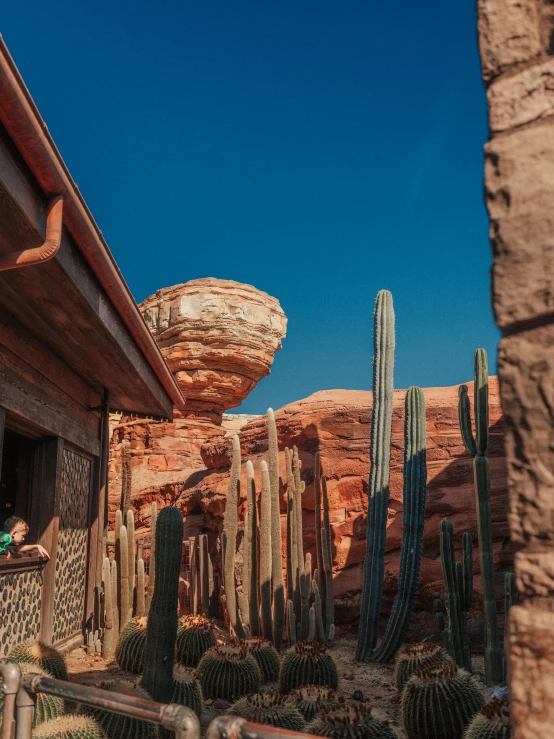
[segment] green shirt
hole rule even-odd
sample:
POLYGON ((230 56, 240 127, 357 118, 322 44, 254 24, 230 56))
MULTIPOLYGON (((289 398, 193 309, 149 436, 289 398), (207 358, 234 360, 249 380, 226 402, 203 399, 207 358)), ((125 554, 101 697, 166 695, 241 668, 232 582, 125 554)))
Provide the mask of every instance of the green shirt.
POLYGON ((0 555, 6 552, 8 547, 12 542, 12 537, 5 531, 0 531, 0 555))

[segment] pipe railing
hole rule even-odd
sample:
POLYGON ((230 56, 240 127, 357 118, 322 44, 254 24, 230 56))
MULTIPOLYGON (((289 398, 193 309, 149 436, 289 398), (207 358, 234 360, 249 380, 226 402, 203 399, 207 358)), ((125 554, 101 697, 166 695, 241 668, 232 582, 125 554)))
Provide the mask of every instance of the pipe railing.
POLYGON ((3 680, 3 690, 5 697, 2 718, 1 739, 31 739, 36 697, 36 693, 44 693, 70 701, 160 725, 167 730, 175 732, 176 739, 200 739, 200 727, 198 718, 191 709, 175 704, 163 704, 113 692, 30 673, 22 676, 19 665, 8 660, 0 660, 0 674, 3 680))
POLYGON ((206 739, 314 739, 313 735, 271 726, 258 724, 246 721, 245 719, 237 716, 227 715, 223 715, 212 720, 206 732, 206 739))

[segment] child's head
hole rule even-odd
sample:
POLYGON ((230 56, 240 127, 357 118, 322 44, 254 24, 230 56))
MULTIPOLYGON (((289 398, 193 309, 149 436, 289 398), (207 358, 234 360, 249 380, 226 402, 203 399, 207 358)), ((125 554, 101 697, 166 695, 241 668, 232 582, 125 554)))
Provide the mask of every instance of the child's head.
POLYGON ((29 527, 25 521, 17 516, 13 516, 4 521, 4 529, 12 538, 12 542, 17 545, 22 544, 29 529, 29 527))

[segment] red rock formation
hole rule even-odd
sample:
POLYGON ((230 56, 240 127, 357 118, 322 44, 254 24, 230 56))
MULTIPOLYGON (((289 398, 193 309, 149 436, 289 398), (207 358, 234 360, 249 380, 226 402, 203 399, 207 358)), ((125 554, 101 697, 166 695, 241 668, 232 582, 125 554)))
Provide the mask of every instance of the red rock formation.
POLYGON ((160 290, 140 304, 141 311, 186 399, 185 417, 208 419, 220 424, 223 411, 239 406, 256 384, 269 373, 276 351, 281 348, 281 341, 285 337, 287 320, 277 299, 251 286, 228 280, 204 278, 160 290))
MULTIPOLYGON (((283 408, 276 413, 279 438, 281 475, 284 479, 284 447, 295 445, 299 448, 306 491, 303 498, 305 546, 313 552, 315 542, 313 476, 314 453, 320 450, 323 472, 327 476, 333 534, 335 586, 338 621, 354 621, 358 615, 366 531, 367 489, 372 393, 362 391, 330 390, 320 392, 283 408)), ((472 464, 463 447, 457 419, 457 391, 456 387, 424 389, 427 413, 428 455, 428 493, 421 582, 417 605, 421 612, 429 610, 433 591, 443 591, 439 547, 439 520, 446 515, 451 518, 461 547, 461 532, 471 530, 476 543, 477 529, 472 464)), ((201 531, 209 534, 212 551, 222 523, 230 462, 231 438, 218 428, 218 433, 195 445, 194 450, 202 459, 191 457, 187 476, 166 478, 163 485, 139 491, 134 484, 133 501, 139 512, 139 526, 146 527, 151 498, 178 504, 186 515, 187 536, 201 531)), ((495 557, 499 571, 511 567, 513 555, 509 540, 501 413, 496 378, 490 378, 490 410, 491 436, 489 448, 495 557)), ((402 527, 403 391, 395 391, 391 463, 391 491, 387 541, 385 609, 390 607, 397 579, 402 527)), ((240 431, 243 460, 252 459, 259 476, 259 461, 267 457, 267 427, 265 417, 254 417, 240 431)), ((426 616, 417 622, 426 633, 434 628, 433 616, 426 616)), ((477 573, 475 580, 476 596, 474 614, 480 614, 480 579, 477 573)), ((498 597, 502 601, 502 578, 499 574, 498 597)), ((475 548, 475 572, 479 571, 478 552, 475 548)), ((283 530, 285 534, 285 506, 282 500, 283 530)))

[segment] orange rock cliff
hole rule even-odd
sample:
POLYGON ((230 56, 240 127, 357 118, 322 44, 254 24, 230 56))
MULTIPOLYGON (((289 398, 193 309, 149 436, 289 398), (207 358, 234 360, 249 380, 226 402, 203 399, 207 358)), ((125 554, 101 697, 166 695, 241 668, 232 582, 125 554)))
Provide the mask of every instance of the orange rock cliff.
MULTIPOLYGON (((267 458, 267 422, 265 416, 230 415, 222 412, 239 404, 260 378, 266 375, 285 334, 286 320, 277 300, 249 286, 207 278, 159 291, 141 305, 146 318, 183 390, 188 402, 193 397, 191 413, 170 423, 113 416, 110 468, 110 508, 112 516, 121 499, 121 447, 124 439, 130 442, 133 487, 132 498, 139 538, 149 539, 150 506, 154 499, 159 505, 176 504, 185 515, 185 536, 208 533, 210 550, 217 561, 216 540, 223 523, 233 433, 240 434, 243 464, 251 458, 259 477, 259 461, 267 458), (186 315, 193 313, 189 327, 186 315), (210 377, 217 378, 210 388, 210 377)), ((358 617, 365 543, 372 392, 366 391, 324 390, 275 411, 279 440, 282 492, 285 474, 284 447, 298 446, 306 488, 303 498, 305 549, 312 552, 315 546, 313 472, 315 451, 320 451, 323 472, 328 480, 332 533, 337 624, 354 625, 358 617)), ((457 546, 461 548, 461 533, 470 531, 478 542, 472 462, 464 450, 457 419, 457 387, 424 389, 426 403, 428 488, 421 577, 412 632, 426 635, 436 632, 431 607, 432 593, 443 590, 439 545, 439 520, 449 515, 457 535, 457 546)), ((507 497, 501 409, 496 378, 491 378, 489 392, 490 426, 491 501, 499 612, 503 614, 503 572, 514 566, 507 519, 507 497)), ((394 397, 384 611, 390 609, 396 588, 402 532, 403 390, 397 390, 394 397)), ((475 546, 475 599, 471 618, 476 639, 481 632, 482 602, 478 550, 475 546)), ((286 506, 281 500, 282 530, 286 534, 286 506)))

